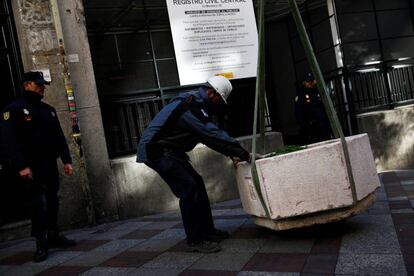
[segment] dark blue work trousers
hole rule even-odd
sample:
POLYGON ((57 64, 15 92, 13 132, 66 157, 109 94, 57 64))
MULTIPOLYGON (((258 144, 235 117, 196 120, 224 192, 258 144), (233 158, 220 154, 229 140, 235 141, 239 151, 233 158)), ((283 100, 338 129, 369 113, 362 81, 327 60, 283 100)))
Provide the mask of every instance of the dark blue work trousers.
POLYGON ((169 186, 175 196, 179 198, 179 202, 183 223, 187 238, 187 243, 198 243, 202 241, 204 236, 213 233, 215 229, 208 197, 203 179, 194 169, 188 161, 180 160, 177 159, 172 156, 163 156, 157 159, 144 163, 157 172, 161 177, 169 186))
POLYGON ((31 195, 31 202, 32 236, 38 239, 45 239, 49 231, 58 231, 57 220, 58 220, 59 204, 58 192, 59 188, 59 175, 56 160, 54 159, 50 160, 38 160, 38 162, 34 163, 31 168, 33 173, 33 180, 28 180, 29 188, 31 195))

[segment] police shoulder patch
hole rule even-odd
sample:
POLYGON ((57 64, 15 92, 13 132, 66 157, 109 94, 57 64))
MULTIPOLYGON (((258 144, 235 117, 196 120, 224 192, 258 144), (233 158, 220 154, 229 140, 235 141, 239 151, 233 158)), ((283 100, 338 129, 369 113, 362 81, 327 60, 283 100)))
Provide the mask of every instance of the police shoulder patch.
POLYGON ((201 109, 201 111, 205 117, 209 117, 209 116, 205 110, 203 109, 201 109))
POLYGON ((4 112, 3 114, 3 118, 5 121, 9 119, 10 117, 10 112, 4 112))

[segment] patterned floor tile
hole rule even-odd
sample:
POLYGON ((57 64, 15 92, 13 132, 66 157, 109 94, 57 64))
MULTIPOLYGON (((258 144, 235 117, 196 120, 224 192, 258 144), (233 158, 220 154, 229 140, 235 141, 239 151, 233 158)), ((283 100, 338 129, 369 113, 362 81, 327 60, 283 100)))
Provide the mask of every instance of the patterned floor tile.
POLYGON ((181 239, 176 240, 172 239, 165 240, 153 239, 149 239, 135 246, 128 249, 128 251, 137 251, 158 252, 162 252, 167 250, 173 247, 183 240, 181 239))
POLYGON ((30 276, 35 275, 50 268, 50 266, 42 265, 37 266, 27 265, 21 265, 17 266, 14 266, 9 268, 6 272, 5 276, 30 276))
POLYGON ((75 247, 71 247, 66 249, 68 251, 88 251, 92 250, 109 242, 111 241, 109 240, 82 240, 78 241, 76 246, 75 247))
POLYGON ((72 251, 60 251, 56 250, 50 251, 49 249, 49 254, 47 259, 44 261, 40 263, 36 263, 32 262, 28 263, 28 265, 37 266, 55 266, 61 264, 70 260, 82 254, 82 252, 78 251, 70 252, 72 251))
POLYGON ((406 254, 411 255, 409 254, 414 254, 414 237, 411 237, 406 239, 400 238, 399 237, 400 248, 401 246, 401 251, 404 255, 406 254))
POLYGON ((400 180, 396 173, 392 171, 388 171, 390 172, 384 172, 380 174, 379 175, 381 182, 382 183, 386 185, 384 186, 392 186, 390 185, 395 184, 399 185, 400 184, 400 180))
POLYGON ((235 209, 230 209, 226 210, 226 212, 222 215, 228 216, 230 219, 230 216, 243 216, 250 217, 250 215, 246 214, 246 213, 243 208, 239 208, 235 209))
POLYGON ((254 228, 240 228, 235 231, 232 233, 230 233, 230 237, 236 239, 256 239, 254 238, 261 239, 265 239, 270 237, 271 235, 269 231, 268 230, 264 230, 263 228, 256 227, 254 228))
POLYGON ((162 230, 143 230, 139 229, 139 230, 134 231, 122 237, 122 239, 147 239, 152 237, 162 232, 162 230))
POLYGON ((78 275, 86 271, 91 268, 86 267, 72 266, 55 266, 41 272, 42 273, 37 274, 37 276, 53 276, 57 275, 62 276, 73 276, 78 275))
POLYGON ((116 255, 120 253, 118 252, 101 252, 89 251, 78 256, 64 263, 63 265, 68 266, 96 266, 102 263, 116 255))
POLYGON ((412 224, 397 224, 395 227, 397 234, 400 239, 409 240, 412 238, 414 238, 414 223, 412 224))
POLYGON ((224 214, 229 213, 230 210, 226 209, 213 209, 212 212, 213 217, 216 218, 216 217, 226 215, 224 214))
POLYGON ((384 275, 403 276, 407 275, 403 259, 401 255, 373 254, 340 254, 338 258, 338 262, 336 268, 335 273, 339 274, 360 275, 384 275))
POLYGON ((414 171, 412 170, 395 170, 394 172, 397 177, 401 180, 401 182, 405 181, 409 181, 413 183, 414 183, 414 171))
POLYGON ((184 229, 167 229, 152 237, 151 239, 164 239, 162 240, 169 239, 174 239, 172 240, 182 239, 186 238, 186 235, 184 229))
POLYGON ((158 222, 153 222, 142 227, 141 229, 156 230, 163 230, 168 229, 173 227, 179 223, 181 222, 179 221, 156 221, 158 222))
POLYGON ((101 264, 100 266, 119 267, 139 267, 145 263, 155 258, 156 257, 162 253, 160 252, 141 252, 131 251, 127 251, 119 254, 101 264))
POLYGON ((414 275, 414 254, 404 254, 403 256, 405 265, 407 272, 408 275, 414 275))
POLYGON ((261 253, 309 253, 315 241, 314 239, 285 239, 279 238, 277 239, 268 239, 261 249, 258 251, 261 253))
POLYGON ((119 252, 124 251, 130 248, 135 246, 144 241, 146 240, 142 239, 140 240, 136 239, 130 240, 125 240, 121 239, 123 240, 114 240, 104 244, 102 246, 98 247, 91 251, 92 252, 119 252))
POLYGON ((181 240, 181 241, 177 243, 173 246, 168 249, 167 251, 170 252, 187 252, 187 248, 188 249, 186 240, 181 240))
POLYGON ((132 229, 128 229, 126 230, 117 230, 119 231, 108 230, 98 231, 91 234, 88 239, 93 240, 112 240, 120 238, 128 234, 134 230, 132 229))
POLYGON ((1 249, 0 252, 17 252, 28 251, 32 251, 34 252, 36 248, 35 240, 24 240, 26 241, 16 243, 8 244, 8 246, 4 248, 1 249))
POLYGON ((104 267, 94 267, 79 275, 86 276, 122 276, 127 275, 135 270, 135 268, 122 268, 104 267))
POLYGON ((390 209, 408 209, 412 208, 410 202, 407 200, 398 200, 394 201, 390 201, 388 202, 390 209))
POLYGON ((167 268, 148 268, 140 267, 131 272, 126 275, 131 276, 177 276, 181 274, 181 273, 184 269, 183 268, 179 269, 167 268))
POLYGON ((182 276, 212 276, 210 275, 214 274, 214 276, 235 276, 239 273, 238 272, 228 271, 221 271, 217 270, 213 271, 209 270, 185 270, 179 275, 182 276))
POLYGON ((1 264, 1 260, 16 254, 17 253, 19 252, 17 252, 8 250, 4 249, 6 250, 0 250, 0 262, 1 264))
POLYGON ((319 275, 327 274, 332 275, 334 274, 338 256, 338 254, 313 254, 309 255, 306 261, 303 271, 305 273, 311 273, 319 275))
POLYGON ((175 252, 165 252, 157 257, 153 260, 143 265, 143 268, 162 269, 168 269, 183 270, 191 266, 195 262, 202 257, 202 254, 191 253, 175 252))
POLYGON ((249 252, 256 253, 263 245, 266 241, 265 239, 228 239, 223 241, 220 243, 223 252, 249 252))
POLYGON ((68 239, 79 240, 86 240, 97 230, 93 230, 88 228, 86 229, 79 229, 70 231, 66 231, 63 233, 68 239))
POLYGON ((173 228, 183 229, 184 227, 182 222, 181 222, 179 223, 178 223, 172 227, 170 228, 175 229, 173 228))
POLYGON ((226 231, 232 232, 234 231, 242 225, 247 219, 243 218, 237 218, 235 219, 215 219, 214 222, 216 228, 219 229, 226 231))
POLYGON ((26 251, 22 252, 16 253, 12 255, 1 260, 0 261, 0 265, 21 265, 32 261, 34 252, 29 252, 26 251))
POLYGON ((324 253, 327 254, 335 254, 339 252, 341 244, 341 237, 324 237, 322 238, 318 238, 313 245, 311 251, 312 254, 324 253))
POLYGON ((391 209, 390 212, 392 214, 410 214, 414 213, 414 210, 411 208, 407 209, 391 209))
POLYGON ((242 271, 238 273, 237 276, 298 276, 302 275, 301 273, 283 272, 273 272, 255 271, 242 271))
POLYGON ((342 253, 367 254, 375 254, 380 252, 383 254, 399 254, 401 253, 397 237, 391 216, 387 215, 371 215, 369 216, 357 216, 347 220, 347 223, 345 229, 346 231, 342 238, 342 243, 340 251, 342 253))
POLYGON ((0 265, 0 275, 11 275, 6 272, 11 269, 12 267, 13 269, 13 266, 5 265, 0 265))
POLYGON ((117 226, 112 229, 114 231, 131 230, 135 229, 139 229, 146 225, 150 224, 152 222, 135 221, 131 221, 129 222, 124 222, 121 224, 117 226))
POLYGON ((190 268, 192 271, 193 269, 200 270, 213 270, 234 271, 240 271, 254 254, 255 253, 246 253, 248 252, 239 253, 233 252, 229 253, 225 252, 220 252, 212 254, 207 254, 195 262, 190 268))
POLYGON ((258 271, 281 272, 300 272, 303 270, 308 254, 292 253, 288 254, 274 253, 256 253, 250 260, 243 269, 247 271, 258 271))
POLYGON ((379 215, 390 214, 390 208, 388 202, 384 201, 378 201, 374 203, 374 205, 369 208, 366 212, 371 215, 379 215))
POLYGON ((387 201, 387 197, 385 191, 378 191, 375 193, 376 201, 377 202, 382 202, 387 201))
POLYGON ((242 206, 240 199, 233 199, 235 200, 230 200, 214 204, 212 207, 212 209, 217 209, 224 208, 222 209, 235 208, 241 208, 242 206))

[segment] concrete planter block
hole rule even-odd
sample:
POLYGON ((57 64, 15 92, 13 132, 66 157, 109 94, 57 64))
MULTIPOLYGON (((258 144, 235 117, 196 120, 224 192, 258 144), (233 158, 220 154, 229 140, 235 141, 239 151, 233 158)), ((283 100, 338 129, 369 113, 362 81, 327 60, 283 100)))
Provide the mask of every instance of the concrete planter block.
MULTIPOLYGON (((353 203, 351 187, 347 173, 345 161, 340 140, 338 139, 310 145, 307 149, 257 160, 256 162, 262 193, 272 220, 279 220, 317 213, 351 206, 353 203)), ((358 201, 360 201, 369 196, 379 187, 379 181, 367 133, 346 138, 350 154, 358 201)), ((245 211, 249 214, 259 217, 267 217, 255 190, 251 175, 251 165, 243 161, 237 168, 237 179, 240 196, 245 211)), ((374 202, 374 198, 368 202, 363 203, 366 209, 374 202)))

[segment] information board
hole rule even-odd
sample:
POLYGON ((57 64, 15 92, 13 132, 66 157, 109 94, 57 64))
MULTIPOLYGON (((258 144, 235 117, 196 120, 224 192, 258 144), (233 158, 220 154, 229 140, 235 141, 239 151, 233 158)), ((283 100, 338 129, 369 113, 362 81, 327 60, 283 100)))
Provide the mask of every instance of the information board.
POLYGON ((253 4, 251 0, 166 0, 167 4, 180 82, 181 86, 205 82, 210 77, 216 75, 222 75, 230 79, 235 79, 255 77, 257 68, 258 38, 253 4))

